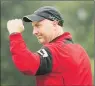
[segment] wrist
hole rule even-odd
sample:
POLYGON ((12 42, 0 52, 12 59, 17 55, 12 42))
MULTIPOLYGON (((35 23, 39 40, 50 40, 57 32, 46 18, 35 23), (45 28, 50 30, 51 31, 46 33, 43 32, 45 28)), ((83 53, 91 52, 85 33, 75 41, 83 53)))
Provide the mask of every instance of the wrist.
POLYGON ((10 35, 14 35, 19 33, 21 32, 12 32, 14 33, 10 33, 10 35))
POLYGON ((9 31, 9 34, 11 34, 22 33, 20 31, 9 31))

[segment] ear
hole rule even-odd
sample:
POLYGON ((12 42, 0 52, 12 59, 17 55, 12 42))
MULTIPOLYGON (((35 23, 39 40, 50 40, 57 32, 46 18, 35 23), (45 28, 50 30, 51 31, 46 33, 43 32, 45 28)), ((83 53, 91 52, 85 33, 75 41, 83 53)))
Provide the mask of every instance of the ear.
POLYGON ((54 31, 57 31, 58 23, 58 21, 54 20, 53 23, 54 31))
POLYGON ((54 20, 53 23, 53 24, 55 28, 58 24, 58 21, 54 20))

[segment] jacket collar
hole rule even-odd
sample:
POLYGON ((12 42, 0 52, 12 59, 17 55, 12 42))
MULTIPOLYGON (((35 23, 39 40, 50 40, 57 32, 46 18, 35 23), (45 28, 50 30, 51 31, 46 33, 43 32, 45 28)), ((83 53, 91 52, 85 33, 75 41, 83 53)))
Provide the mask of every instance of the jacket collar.
POLYGON ((57 37, 50 42, 51 44, 53 42, 62 41, 66 39, 72 39, 72 35, 68 32, 64 32, 63 34, 57 37))

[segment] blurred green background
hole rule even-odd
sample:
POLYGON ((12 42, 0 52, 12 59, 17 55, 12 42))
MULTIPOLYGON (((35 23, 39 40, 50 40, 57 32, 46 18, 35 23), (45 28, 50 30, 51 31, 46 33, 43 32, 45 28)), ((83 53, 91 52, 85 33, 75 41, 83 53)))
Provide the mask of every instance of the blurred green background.
MULTIPOLYGON (((65 21, 64 24, 64 31, 68 31, 72 34, 74 42, 79 43, 85 48, 87 52, 90 57, 92 69, 93 76, 94 78, 94 9, 94 1, 17 1, 19 0, 11 1, 3 1, 5 0, 1 1, 1 86, 9 86, 13 85, 18 86, 35 86, 36 82, 35 81, 35 77, 33 76, 26 76, 19 72, 16 68, 12 61, 11 52, 10 54, 9 45, 9 35, 7 29, 7 21, 13 19, 17 18, 21 18, 26 15, 30 14, 37 9, 42 6, 54 6, 58 9, 59 9, 63 16, 65 21)), ((23 33, 23 37, 29 49, 33 51, 34 52, 38 50, 42 45, 38 43, 38 42, 35 36, 32 35, 32 30, 31 23, 24 23, 25 27, 25 31, 23 33)))

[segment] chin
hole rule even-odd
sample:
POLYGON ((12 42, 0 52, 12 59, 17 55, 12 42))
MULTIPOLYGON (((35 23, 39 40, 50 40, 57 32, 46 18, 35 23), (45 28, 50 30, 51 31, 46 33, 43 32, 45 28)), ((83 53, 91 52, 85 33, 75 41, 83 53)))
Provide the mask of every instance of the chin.
POLYGON ((37 41, 41 44, 44 44, 44 41, 41 39, 40 39, 37 41))
POLYGON ((37 41, 39 42, 39 43, 44 45, 44 44, 48 43, 41 39, 37 41))

